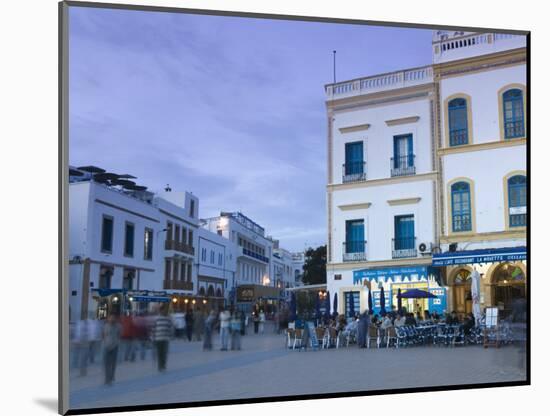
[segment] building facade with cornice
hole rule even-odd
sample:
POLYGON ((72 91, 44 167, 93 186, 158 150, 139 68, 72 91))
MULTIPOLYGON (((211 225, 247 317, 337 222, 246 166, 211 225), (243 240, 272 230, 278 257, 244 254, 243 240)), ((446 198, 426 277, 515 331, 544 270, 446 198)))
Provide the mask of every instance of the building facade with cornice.
POLYGON ((417 288, 431 292, 436 298, 402 301, 410 312, 457 310, 461 315, 472 311, 471 274, 475 267, 482 275, 481 306, 499 306, 504 312, 509 311, 514 301, 525 297, 526 266, 526 37, 520 35, 439 31, 434 33, 432 45, 433 61, 431 65, 326 85, 328 125, 328 182, 327 187, 328 235, 327 289, 338 297, 339 313, 359 312, 367 308, 368 297, 372 295, 374 311, 380 312, 380 297, 384 296, 385 310, 396 307, 398 290, 417 288))

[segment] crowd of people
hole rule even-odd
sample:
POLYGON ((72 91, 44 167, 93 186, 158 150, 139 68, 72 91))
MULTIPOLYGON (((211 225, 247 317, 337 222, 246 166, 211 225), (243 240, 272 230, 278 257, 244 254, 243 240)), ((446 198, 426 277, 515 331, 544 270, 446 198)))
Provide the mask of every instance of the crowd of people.
POLYGON ((152 357, 155 361, 159 372, 166 372, 168 357, 169 345, 172 340, 200 341, 204 351, 211 351, 214 345, 213 340, 214 334, 219 331, 220 351, 238 350, 242 348, 241 337, 246 334, 249 322, 253 322, 254 334, 265 334, 266 315, 263 310, 255 311, 248 317, 244 312, 231 308, 222 308, 219 312, 214 310, 209 312, 188 310, 184 312, 168 313, 169 307, 163 306, 154 313, 125 314, 121 316, 112 313, 106 320, 93 319, 92 315, 88 319, 77 321, 71 328, 71 363, 80 376, 86 376, 88 365, 96 363, 101 355, 106 385, 111 385, 115 378, 117 364, 122 361, 133 362, 147 359, 148 351, 152 351, 152 357))

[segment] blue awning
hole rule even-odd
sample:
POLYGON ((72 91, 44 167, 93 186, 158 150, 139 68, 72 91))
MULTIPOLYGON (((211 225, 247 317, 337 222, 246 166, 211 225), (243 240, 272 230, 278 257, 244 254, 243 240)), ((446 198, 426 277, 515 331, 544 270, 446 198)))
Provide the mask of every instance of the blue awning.
POLYGON ((411 278, 416 277, 420 280, 426 280, 429 275, 433 275, 437 279, 439 276, 439 270, 430 266, 406 266, 402 267, 394 267, 370 269, 364 269, 353 271, 353 284, 360 283, 363 279, 367 279, 370 281, 377 281, 377 282, 390 280, 392 281, 403 281, 406 279, 411 280, 411 278))
POLYGON ((520 247, 475 250, 470 250, 433 254, 432 261, 432 266, 444 266, 466 264, 486 263, 527 260, 527 249, 524 245, 520 247))
POLYGON ((136 302, 169 302, 170 298, 168 297, 154 296, 134 296, 133 295, 132 300, 136 302))
POLYGON ((100 295, 98 296, 104 297, 109 296, 115 294, 122 294, 126 292, 126 290, 121 288, 115 288, 103 289, 95 288, 91 291, 96 292, 100 295))

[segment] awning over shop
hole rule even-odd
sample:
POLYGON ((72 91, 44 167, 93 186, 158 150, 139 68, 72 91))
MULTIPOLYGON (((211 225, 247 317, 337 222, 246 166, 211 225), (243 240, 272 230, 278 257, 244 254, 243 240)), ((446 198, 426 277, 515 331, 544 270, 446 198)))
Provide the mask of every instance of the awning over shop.
POLYGON ((133 295, 132 300, 136 302, 169 302, 170 298, 168 297, 154 296, 134 296, 133 295))
POLYGON ((525 260, 527 259, 527 250, 525 246, 519 247, 503 248, 476 250, 469 250, 434 254, 432 260, 432 266, 444 266, 466 264, 501 262, 525 260))
POLYGON ((109 296, 115 294, 119 294, 127 292, 126 291, 126 290, 121 288, 117 288, 101 289, 95 288, 91 290, 93 291, 91 292, 97 292, 99 296, 104 297, 109 296))
POLYGON ((353 280, 354 284, 359 283, 366 279, 370 281, 383 282, 389 281, 394 282, 405 282, 423 280, 427 280, 428 276, 433 276, 437 281, 439 278, 439 270, 430 266, 408 266, 404 267, 396 267, 372 269, 364 269, 353 271, 353 280))

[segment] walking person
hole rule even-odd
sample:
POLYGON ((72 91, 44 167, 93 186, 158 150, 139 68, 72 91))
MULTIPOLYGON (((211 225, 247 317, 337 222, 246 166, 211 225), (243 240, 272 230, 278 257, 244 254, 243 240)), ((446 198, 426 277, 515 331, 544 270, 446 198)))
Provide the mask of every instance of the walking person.
POLYGON ((203 350, 208 351, 212 350, 212 333, 213 333, 216 320, 216 314, 213 309, 208 316, 205 321, 204 328, 204 333, 203 350))
POLYGON ((88 319, 83 319, 78 321, 75 327, 74 340, 76 349, 75 349, 77 356, 76 360, 79 370, 79 376, 86 376, 87 372, 87 365, 89 360, 90 344, 90 335, 89 331, 90 327, 88 319))
POLYGON ((195 314, 194 325, 193 330, 195 338, 198 342, 202 340, 202 335, 204 331, 205 319, 206 319, 205 312, 199 310, 197 314, 195 314))
POLYGON ((93 319, 92 313, 88 322, 89 344, 89 362, 94 365, 97 354, 100 349, 100 347, 102 336, 102 323, 97 319, 93 319))
POLYGON ((357 344, 359 348, 365 348, 366 346, 366 340, 368 328, 368 313, 369 312, 365 311, 360 315, 357 326, 357 344))
POLYGON ((135 328, 133 318, 131 315, 125 315, 121 320, 122 332, 121 336, 124 347, 124 361, 135 361, 135 328))
POLYGON ((255 310, 253 313, 252 311, 252 316, 254 328, 254 333, 257 334, 258 334, 260 319, 258 314, 255 310))
POLYGON ((231 337, 231 350, 241 350, 241 319, 239 311, 234 311, 232 315, 230 323, 231 337))
POLYGON ((221 347, 221 351, 227 351, 228 345, 228 341, 230 328, 230 324, 231 314, 225 307, 220 313, 219 317, 220 325, 220 333, 221 347))
POLYGON ((194 317, 192 309, 190 309, 186 312, 185 317, 185 329, 188 340, 188 341, 192 341, 193 329, 194 321, 194 317))
POLYGON ((158 371, 163 372, 166 370, 169 342, 173 334, 173 327, 172 320, 167 315, 167 307, 161 307, 160 314, 155 320, 152 332, 152 338, 156 349, 157 355, 158 371))
POLYGON ((112 313, 107 320, 103 327, 103 341, 104 361, 105 383, 107 385, 111 385, 115 378, 115 373, 117 362, 117 358, 122 329, 117 317, 112 313))
POLYGON ((264 335, 265 327, 266 316, 262 309, 259 315, 259 333, 264 335))

